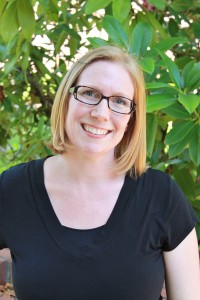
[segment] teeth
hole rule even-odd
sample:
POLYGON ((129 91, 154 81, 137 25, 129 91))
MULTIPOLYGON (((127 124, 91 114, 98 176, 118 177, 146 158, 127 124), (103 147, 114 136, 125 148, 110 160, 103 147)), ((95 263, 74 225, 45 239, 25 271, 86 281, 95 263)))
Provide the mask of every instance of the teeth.
POLYGON ((108 133, 108 130, 100 129, 92 127, 88 125, 86 125, 84 124, 83 126, 85 130, 86 131, 96 135, 104 135, 108 133))

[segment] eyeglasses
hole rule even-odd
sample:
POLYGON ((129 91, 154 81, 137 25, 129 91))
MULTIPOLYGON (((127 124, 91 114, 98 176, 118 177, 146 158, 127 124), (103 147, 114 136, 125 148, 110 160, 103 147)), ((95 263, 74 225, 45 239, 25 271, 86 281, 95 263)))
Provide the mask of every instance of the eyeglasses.
POLYGON ((134 101, 125 97, 121 96, 111 96, 109 97, 105 96, 95 89, 87 86, 74 86, 76 87, 71 87, 69 90, 70 93, 73 94, 75 99, 83 103, 90 105, 97 105, 104 99, 106 99, 108 104, 109 109, 117 113, 124 114, 129 114, 134 111, 135 111, 136 107, 136 105, 134 101))

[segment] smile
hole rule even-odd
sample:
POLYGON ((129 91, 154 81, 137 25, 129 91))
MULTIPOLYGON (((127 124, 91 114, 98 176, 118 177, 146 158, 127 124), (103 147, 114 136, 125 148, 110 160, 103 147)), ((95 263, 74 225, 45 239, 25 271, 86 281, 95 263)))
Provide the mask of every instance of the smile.
POLYGON ((102 129, 93 127, 89 125, 85 124, 82 125, 82 126, 85 131, 96 135, 105 135, 110 131, 108 130, 102 129))

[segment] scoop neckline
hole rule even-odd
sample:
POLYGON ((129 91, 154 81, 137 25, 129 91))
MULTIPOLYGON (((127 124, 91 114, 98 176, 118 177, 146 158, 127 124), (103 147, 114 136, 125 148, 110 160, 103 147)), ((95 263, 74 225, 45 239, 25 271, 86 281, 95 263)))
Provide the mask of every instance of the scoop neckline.
POLYGON ((125 177, 124 182, 118 196, 117 200, 113 209, 106 223, 101 226, 90 242, 91 243, 81 246, 77 244, 72 240, 68 238, 66 242, 66 227, 61 224, 53 208, 46 189, 44 181, 44 162, 48 157, 33 161, 30 167, 30 177, 34 198, 38 211, 42 220, 43 224, 53 240, 66 254, 73 256, 77 256, 82 259, 86 258, 91 257, 95 254, 97 249, 102 249, 109 241, 112 237, 119 229, 120 225, 124 218, 125 212, 127 208, 129 201, 133 198, 130 194, 134 192, 136 185, 136 180, 127 175, 125 177))

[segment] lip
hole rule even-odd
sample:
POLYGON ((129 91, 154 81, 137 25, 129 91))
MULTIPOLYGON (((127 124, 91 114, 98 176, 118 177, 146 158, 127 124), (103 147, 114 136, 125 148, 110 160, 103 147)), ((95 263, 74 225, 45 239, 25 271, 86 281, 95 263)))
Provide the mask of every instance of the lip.
POLYGON ((97 137, 101 137, 105 136, 111 132, 112 131, 108 129, 95 126, 85 123, 82 123, 81 126, 85 132, 87 132, 89 134, 93 135, 97 137))

